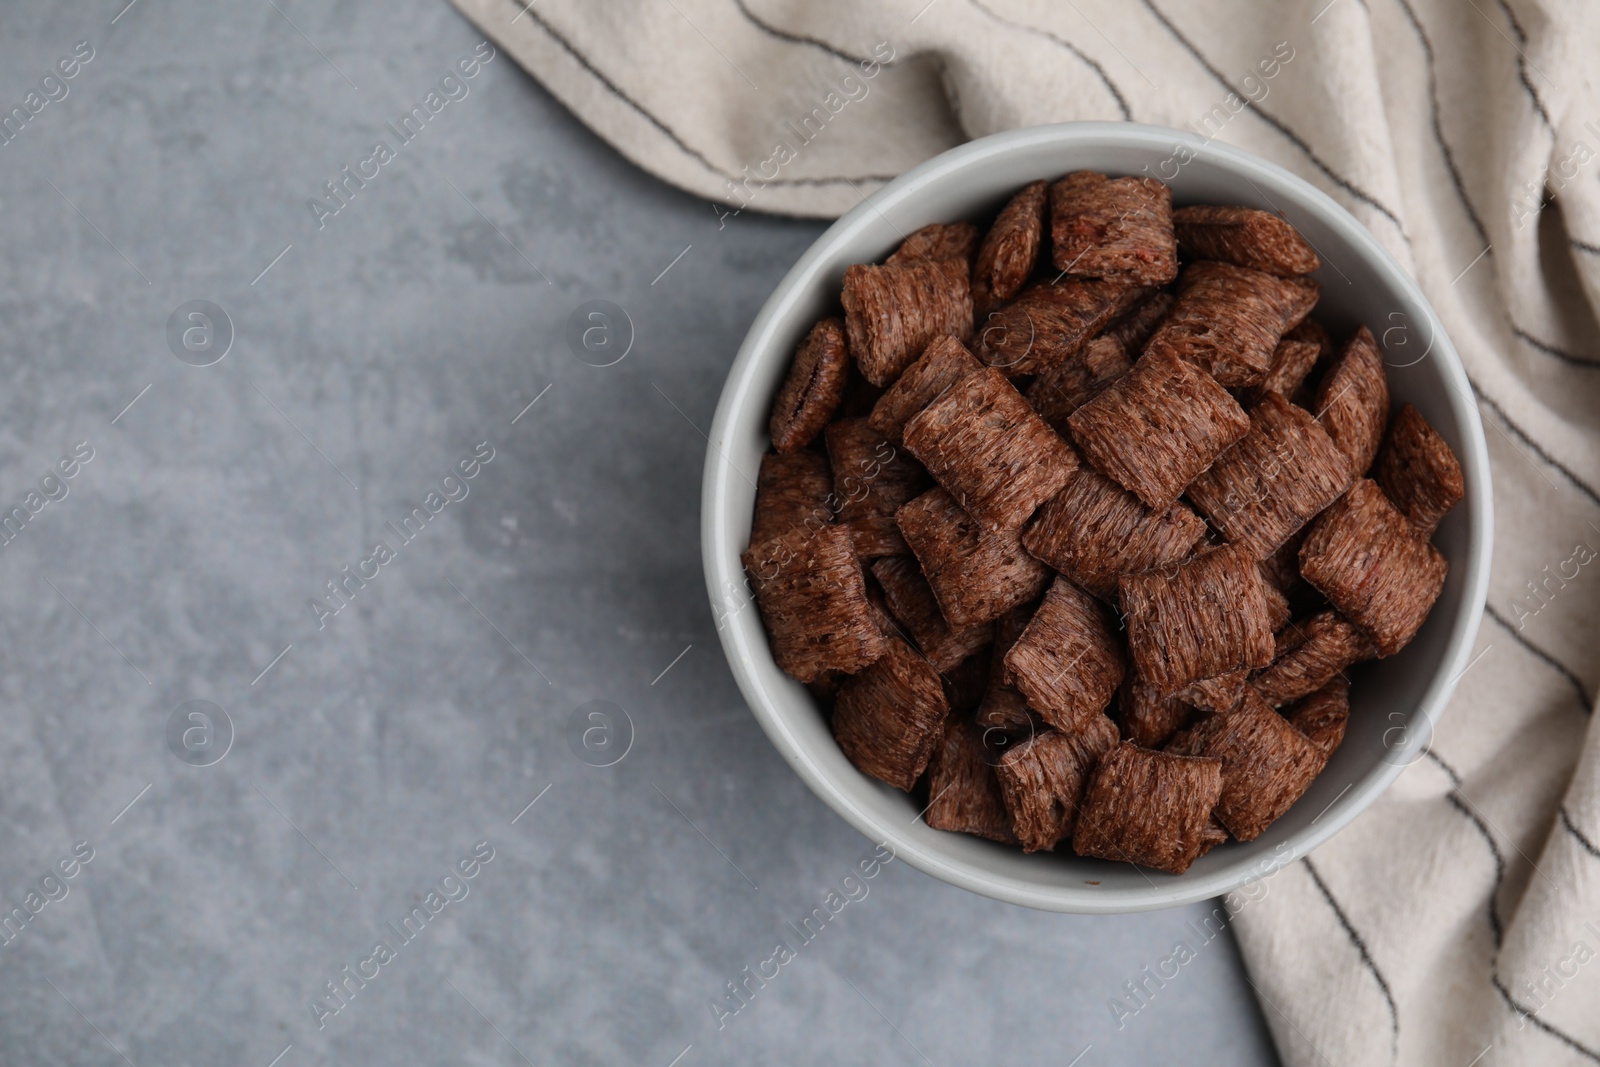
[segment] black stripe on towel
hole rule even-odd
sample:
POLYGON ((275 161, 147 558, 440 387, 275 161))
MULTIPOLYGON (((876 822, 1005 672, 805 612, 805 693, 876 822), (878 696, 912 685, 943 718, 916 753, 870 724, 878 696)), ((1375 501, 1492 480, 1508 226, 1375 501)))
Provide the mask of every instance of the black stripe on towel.
POLYGON ((1536 90, 1529 80, 1527 73, 1527 63, 1523 48, 1527 43, 1528 36, 1507 0, 1497 0, 1498 5, 1505 15, 1510 26, 1517 39, 1515 46, 1518 53, 1518 63, 1519 77, 1546 125, 1553 130, 1553 124, 1545 107, 1536 90))
POLYGON ((1559 808, 1560 820, 1565 828, 1591 856, 1600 860, 1600 848, 1578 829, 1564 805, 1559 808))
POLYGON ((849 54, 820 39, 785 30, 765 21, 754 13, 743 0, 734 0, 735 5, 749 22, 768 35, 786 42, 811 46, 847 63, 854 64, 874 62, 874 57, 862 57, 849 54))
POLYGON ((1365 965, 1375 979, 1387 1004, 1391 1020, 1392 1042, 1391 1062, 1397 1057, 1399 1028, 1398 1009, 1389 984, 1377 967, 1365 942, 1354 928, 1343 909, 1336 900, 1308 857, 1304 862, 1307 872, 1352 942, 1365 965))
POLYGON ((1493 887, 1488 898, 1488 917, 1497 953, 1503 941, 1504 929, 1498 910, 1497 899, 1505 874, 1505 859, 1484 822, 1458 792, 1446 796, 1446 800, 1473 824, 1489 848, 1496 866, 1496 873, 1493 887))
POLYGON ((1564 362, 1592 369, 1600 369, 1600 362, 1576 355, 1536 337, 1513 323, 1510 327, 1512 334, 1532 347, 1564 362))
POLYGON ((1528 651, 1563 676, 1572 688, 1579 700, 1585 714, 1591 714, 1593 707, 1593 702, 1577 675, 1549 653, 1524 636, 1517 627, 1490 605, 1485 604, 1486 614, 1508 632, 1511 637, 1528 651))
POLYGON ((682 151, 693 158, 707 169, 722 177, 733 177, 691 146, 674 130, 636 101, 595 65, 530 5, 524 11, 544 32, 553 41, 600 84, 667 137, 682 151))
POLYGON ((1425 749, 1423 754, 1441 768, 1450 779, 1454 788, 1459 790, 1463 783, 1462 777, 1452 766, 1431 749, 1431 745, 1425 749))
POLYGON ((1539 1029, 1559 1040, 1588 1059, 1600 1063, 1600 1055, 1587 1047, 1569 1035, 1540 1019, 1537 1014, 1517 1002, 1496 973, 1491 973, 1491 981, 1507 1007, 1521 1018, 1532 1023, 1539 1029))
POLYGON ((1509 429, 1518 438, 1531 449, 1545 462, 1556 469, 1596 504, 1600 506, 1600 494, 1559 461, 1552 456, 1536 441, 1514 422, 1502 408, 1479 389, 1475 382, 1472 387, 1479 401, 1490 409, 1509 429))
POLYGON ((1044 38, 1069 51, 1082 62, 1092 68, 1115 100, 1124 121, 1131 121, 1133 117, 1130 107, 1120 90, 1100 64, 1069 41, 1041 28, 1001 16, 978 0, 970 0, 974 7, 997 22, 1044 38))
MULTIPOLYGON (((1488 914, 1496 950, 1489 976, 1491 982, 1508 1009, 1591 1060, 1600 1063, 1600 1056, 1569 1035, 1543 1021, 1513 998, 1497 973, 1498 953, 1504 936, 1496 906, 1496 899, 1505 874, 1505 864, 1501 852, 1481 820, 1459 796, 1452 794, 1445 798, 1472 822, 1488 846, 1496 865, 1496 878, 1489 896, 1488 914)), ((1460 775, 1443 760, 1429 752, 1430 756, 1448 773, 1459 789, 1460 775)))
POLYGON ((1487 247, 1491 244, 1486 228, 1468 197, 1464 182, 1442 128, 1435 63, 1435 54, 1429 37, 1407 0, 1396 0, 1415 30, 1425 54, 1432 114, 1432 125, 1436 140, 1443 155, 1457 193, 1468 218, 1483 244, 1487 247))
MULTIPOLYGON (((1371 206, 1391 221, 1405 235, 1405 229, 1399 218, 1379 201, 1337 173, 1317 155, 1307 142, 1280 120, 1256 104, 1252 104, 1249 110, 1289 140, 1320 170, 1332 181, 1352 196, 1371 206)), ((1178 29, 1154 4, 1152 0, 1141 0, 1144 4, 1175 39, 1199 62, 1216 81, 1231 92, 1242 97, 1226 78, 1178 29)))
MULTIPOLYGON (((724 170, 687 142, 673 129, 630 96, 597 67, 548 22, 529 6, 525 11, 553 41, 600 84, 674 143, 680 150, 717 176, 736 181, 740 176, 724 170)), ((836 184, 854 184, 858 182, 887 182, 896 175, 866 175, 854 179, 842 177, 754 179, 765 185, 796 186, 836 184)))
POLYGON ((1498 5, 1505 15, 1517 39, 1515 46, 1518 55, 1517 64, 1519 79, 1526 90, 1534 106, 1540 115, 1546 127, 1553 131, 1553 124, 1543 103, 1528 76, 1527 63, 1522 46, 1527 44, 1527 35, 1508 3, 1504 0, 1498 0, 1498 5))

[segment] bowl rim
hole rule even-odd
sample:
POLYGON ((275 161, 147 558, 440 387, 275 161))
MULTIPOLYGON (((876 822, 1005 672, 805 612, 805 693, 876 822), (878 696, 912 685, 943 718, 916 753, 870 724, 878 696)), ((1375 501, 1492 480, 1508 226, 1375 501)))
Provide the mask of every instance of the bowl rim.
POLYGON ((1084 121, 1020 128, 979 138, 943 152, 882 186, 820 235, 779 282, 754 319, 724 382, 710 432, 702 485, 702 560, 714 615, 721 591, 742 580, 741 546, 725 533, 730 479, 741 475, 727 457, 731 426, 749 403, 768 404, 770 396, 752 396, 758 356, 773 347, 774 333, 838 247, 874 224, 874 219, 935 183, 959 180, 964 170, 985 160, 1048 145, 1077 144, 1173 151, 1184 145, 1194 156, 1246 177, 1292 187, 1328 225, 1336 227, 1386 288, 1404 294, 1426 317, 1448 404, 1462 429, 1461 462, 1470 492, 1463 501, 1468 527, 1464 559, 1462 600, 1437 666, 1400 744, 1341 793, 1312 824, 1296 833, 1263 861, 1168 877, 1143 889, 1083 891, 1070 887, 1043 887, 931 851, 895 822, 885 822, 858 806, 814 761, 748 666, 752 657, 772 658, 766 649, 750 641, 750 628, 732 624, 720 627, 719 640, 741 692, 775 749, 818 797, 862 834, 893 849, 896 857, 941 880, 1002 901, 1047 911, 1104 914, 1164 909, 1215 897, 1268 875, 1314 850, 1354 820, 1429 746, 1439 718, 1468 663, 1486 600, 1493 537, 1492 496, 1487 449, 1480 415, 1465 370, 1438 316, 1418 285, 1360 222, 1330 197, 1292 172, 1240 149, 1178 130, 1139 123, 1084 121))

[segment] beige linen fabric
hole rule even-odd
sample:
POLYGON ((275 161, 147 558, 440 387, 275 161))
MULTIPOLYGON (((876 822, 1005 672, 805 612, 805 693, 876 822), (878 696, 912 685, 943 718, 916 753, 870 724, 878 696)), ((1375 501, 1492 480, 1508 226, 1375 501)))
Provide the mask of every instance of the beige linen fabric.
POLYGON ((1127 119, 1184 128, 1243 147, 1299 173, 1345 205, 1418 279, 1458 346, 1479 401, 1492 454, 1497 538, 1488 612, 1476 651, 1431 748, 1370 811, 1313 857, 1283 870, 1234 923, 1283 1059, 1290 1064, 1600 1064, 1600 745, 1590 723, 1600 659, 1600 450, 1600 344, 1593 309, 1600 294, 1600 9, 1589 0, 1310 0, 1270 5, 1233 0, 537 0, 455 0, 471 19, 603 137, 637 164, 699 197, 729 226, 737 208, 822 217, 844 212, 892 176, 963 140, 1014 127, 1076 119, 1127 119))

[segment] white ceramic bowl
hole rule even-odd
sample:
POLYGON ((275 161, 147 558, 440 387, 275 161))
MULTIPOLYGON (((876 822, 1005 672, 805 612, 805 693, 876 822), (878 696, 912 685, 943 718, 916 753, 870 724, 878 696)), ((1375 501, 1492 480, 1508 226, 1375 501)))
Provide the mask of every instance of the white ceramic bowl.
POLYGON ((1421 755, 1456 679, 1465 668, 1484 604, 1491 547, 1490 481, 1482 427, 1466 376, 1446 334, 1416 285, 1352 216, 1305 181, 1247 153, 1170 129, 1122 123, 1072 123, 1001 133, 952 149, 894 180, 830 227, 790 270, 757 316, 729 373, 713 423, 703 483, 702 526, 704 568, 722 643, 738 684, 773 744, 814 792, 862 833, 934 877, 997 899, 1053 911, 1104 913, 1163 908, 1216 896, 1263 876, 1315 848, 1353 820, 1407 765, 1421 755), (1383 341, 1394 405, 1410 401, 1437 429, 1462 461, 1466 495, 1438 530, 1434 541, 1451 565, 1442 595, 1416 639, 1401 654, 1355 671, 1347 737, 1306 795, 1256 841, 1221 845, 1178 876, 1074 856, 1069 847, 1030 855, 967 835, 929 829, 912 798, 857 771, 841 753, 809 691, 776 669, 738 557, 746 546, 760 457, 770 448, 766 431, 770 403, 800 337, 821 316, 837 313, 843 271, 851 263, 878 261, 908 233, 928 223, 988 218, 1019 186, 1079 169, 1158 176, 1172 186, 1175 204, 1241 204, 1281 212, 1321 253, 1319 317, 1341 340, 1363 322, 1383 341))

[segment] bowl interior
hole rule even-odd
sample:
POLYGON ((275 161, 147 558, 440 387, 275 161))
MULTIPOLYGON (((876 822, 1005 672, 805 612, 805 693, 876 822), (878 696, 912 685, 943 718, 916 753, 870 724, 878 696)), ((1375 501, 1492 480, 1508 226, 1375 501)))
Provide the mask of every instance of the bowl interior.
POLYGON ((1059 911, 1110 912, 1164 907, 1217 896, 1303 855, 1349 822, 1408 764, 1420 756, 1455 680, 1465 667, 1484 601, 1490 540, 1490 486, 1481 424, 1456 353, 1421 293, 1364 228, 1326 196, 1287 172, 1250 155, 1173 130, 1127 124, 1076 123, 1003 133, 954 149, 892 182, 831 227, 790 271, 756 319, 728 377, 712 429, 703 503, 704 562, 719 634, 742 691, 777 748, 820 797, 865 834, 932 875, 1009 902, 1059 911), (836 314, 843 271, 851 263, 877 261, 913 230, 930 222, 985 221, 1021 184, 1081 169, 1159 177, 1172 187, 1175 204, 1240 204, 1282 213, 1320 252, 1322 298, 1316 313, 1340 342, 1363 322, 1381 339, 1394 403, 1414 404, 1450 445, 1462 462, 1467 497, 1441 524, 1434 541, 1451 565, 1443 593, 1422 630, 1402 654, 1360 668, 1352 677, 1350 721, 1344 741, 1306 795, 1258 840, 1218 847, 1179 876, 1058 853, 1027 855, 974 837, 927 828, 912 798, 857 771, 841 753, 808 690, 777 670, 738 559, 747 539, 770 402, 800 337, 820 316, 836 314))

